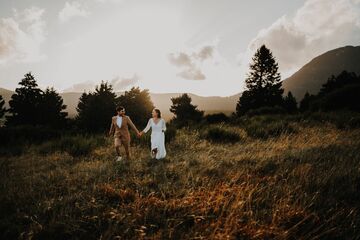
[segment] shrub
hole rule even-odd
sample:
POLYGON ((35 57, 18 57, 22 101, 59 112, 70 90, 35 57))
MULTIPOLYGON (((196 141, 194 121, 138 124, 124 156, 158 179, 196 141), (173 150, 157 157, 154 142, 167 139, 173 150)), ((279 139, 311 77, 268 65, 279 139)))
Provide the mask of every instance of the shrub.
POLYGON ((250 110, 245 114, 248 116, 264 115, 271 114, 285 114, 286 112, 286 111, 283 107, 277 106, 273 106, 275 107, 263 107, 251 110, 250 110))
POLYGON ((227 122, 229 119, 230 118, 223 113, 216 113, 214 114, 209 114, 205 116, 205 118, 206 122, 211 124, 216 123, 227 122))
POLYGON ((50 141, 43 144, 38 148, 38 151, 43 154, 51 153, 58 151, 62 152, 66 152, 75 157, 80 156, 85 156, 92 152, 94 148, 103 145, 105 141, 103 137, 97 136, 76 135, 78 136, 65 136, 55 141, 50 141))
POLYGON ((217 127, 212 127, 214 128, 210 128, 205 134, 204 138, 210 141, 220 143, 235 143, 240 141, 241 139, 239 135, 239 134, 233 132, 217 127))
POLYGON ((23 125, 25 126, 10 127, 6 127, 0 128, 0 146, 7 146, 15 144, 36 143, 41 143, 50 139, 59 138, 61 134, 60 131, 52 129, 45 127, 35 126, 31 126, 23 125))
POLYGON ((291 133, 295 132, 295 129, 286 121, 278 120, 280 121, 277 121, 266 123, 262 121, 252 121, 245 125, 244 128, 248 135, 255 138, 260 138, 265 139, 267 138, 280 136, 282 134, 287 133, 291 133))
POLYGON ((346 111, 327 112, 323 112, 317 111, 319 112, 314 112, 303 115, 303 118, 308 121, 314 123, 318 122, 323 123, 327 122, 333 124, 339 129, 350 129, 359 128, 360 126, 360 114, 356 112, 346 111))

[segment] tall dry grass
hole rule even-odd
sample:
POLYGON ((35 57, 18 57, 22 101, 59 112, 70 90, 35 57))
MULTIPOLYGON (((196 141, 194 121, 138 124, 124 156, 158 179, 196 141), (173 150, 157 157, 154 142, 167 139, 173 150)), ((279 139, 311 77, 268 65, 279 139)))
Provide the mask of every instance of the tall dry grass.
MULTIPOLYGON (((289 122, 292 131, 284 131, 265 138, 250 134, 245 126, 217 125, 222 129, 237 134, 241 140, 230 143, 216 143, 203 137, 203 130, 189 129, 178 130, 175 140, 167 145, 168 157, 161 161, 150 160, 149 149, 141 144, 132 146, 132 160, 127 163, 115 163, 111 139, 94 147, 88 155, 72 155, 65 150, 40 152, 42 145, 31 146, 20 156, 0 157, 1 170, 0 205, 0 230, 2 239, 194 239, 360 239, 360 155, 360 129, 338 129, 335 125, 326 123, 313 124, 289 122)), ((264 131, 268 131, 269 126, 264 126, 264 131)))

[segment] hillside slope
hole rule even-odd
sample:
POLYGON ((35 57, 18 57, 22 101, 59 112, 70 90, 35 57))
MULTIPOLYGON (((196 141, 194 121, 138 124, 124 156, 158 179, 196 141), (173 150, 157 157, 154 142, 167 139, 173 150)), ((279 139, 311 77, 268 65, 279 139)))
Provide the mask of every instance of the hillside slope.
POLYGON ((312 94, 316 94, 320 89, 322 85, 326 82, 331 75, 337 75, 345 70, 349 72, 355 72, 356 74, 360 74, 360 46, 355 47, 353 46, 346 46, 329 51, 315 58, 308 63, 304 66, 298 71, 290 77, 283 81, 283 86, 286 92, 291 91, 298 100, 301 100, 306 92, 307 91, 312 94))

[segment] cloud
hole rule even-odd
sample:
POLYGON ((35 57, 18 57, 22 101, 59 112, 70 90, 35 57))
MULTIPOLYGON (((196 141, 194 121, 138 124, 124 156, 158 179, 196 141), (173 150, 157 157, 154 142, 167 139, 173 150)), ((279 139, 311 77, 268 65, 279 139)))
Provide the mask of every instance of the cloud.
POLYGON ((59 12, 58 17, 60 22, 63 23, 67 22, 73 18, 76 17, 85 17, 89 15, 91 13, 85 9, 79 2, 75 1, 71 2, 65 2, 65 5, 63 9, 59 12))
POLYGON ((177 53, 179 54, 172 53, 168 55, 168 59, 171 64, 182 69, 182 70, 176 75, 184 79, 191 80, 202 80, 206 79, 205 74, 201 71, 200 66, 205 60, 212 58, 214 50, 214 46, 204 46, 199 51, 195 51, 190 54, 183 52, 177 53))
POLYGON ((178 67, 181 67, 185 66, 190 67, 193 65, 191 58, 188 54, 184 53, 180 52, 182 53, 176 54, 173 53, 169 54, 169 59, 170 63, 178 67))
POLYGON ((212 57, 214 51, 214 47, 212 46, 206 46, 202 48, 199 53, 196 53, 198 54, 194 56, 198 57, 201 61, 203 61, 212 57))
POLYGON ((301 8, 291 17, 286 15, 280 18, 269 27, 260 31, 256 37, 250 42, 247 52, 240 57, 243 63, 248 63, 251 59, 251 55, 264 43, 273 53, 279 63, 280 70, 287 75, 293 72, 318 55, 335 48, 351 44, 359 45, 360 39, 360 12, 358 6, 354 5, 360 0, 307 0, 301 8))
POLYGON ((115 91, 125 90, 127 87, 135 85, 139 80, 140 79, 135 73, 133 76, 128 78, 122 77, 122 78, 118 76, 112 79, 110 83, 115 91))
POLYGON ((202 73, 200 69, 194 68, 189 68, 177 74, 177 76, 178 76, 185 79, 190 80, 205 80, 206 78, 206 76, 202 73))
MULTIPOLYGON (((110 85, 111 84, 114 91, 120 91, 125 90, 125 89, 130 86, 134 86, 140 79, 138 75, 136 74, 135 74, 131 77, 122 77, 118 76, 114 78, 110 81, 108 81, 110 85)), ((86 91, 86 92, 90 91, 94 91, 97 85, 101 84, 99 83, 97 84, 92 81, 84 81, 86 82, 77 83, 70 87, 63 90, 63 92, 82 92, 86 91)))
POLYGON ((63 90, 63 92, 81 92, 94 91, 95 89, 96 84, 94 82, 90 81, 86 81, 81 83, 75 84, 71 87, 63 90))
POLYGON ((45 55, 41 53, 40 48, 46 37, 45 29, 46 25, 42 18, 45 10, 36 7, 32 7, 20 12, 14 8, 13 13, 14 17, 4 18, 0 18, 0 64, 4 64, 12 61, 17 62, 36 62, 45 59, 45 55))

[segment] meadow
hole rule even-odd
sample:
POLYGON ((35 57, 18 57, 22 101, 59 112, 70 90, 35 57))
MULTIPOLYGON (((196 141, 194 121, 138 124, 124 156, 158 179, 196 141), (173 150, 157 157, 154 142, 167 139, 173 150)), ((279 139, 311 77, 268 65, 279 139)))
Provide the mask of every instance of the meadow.
POLYGON ((360 116, 314 114, 310 117, 297 115, 291 116, 253 116, 229 123, 221 123, 174 130, 167 144, 168 157, 160 161, 151 159, 147 139, 133 139, 132 150, 132 161, 116 163, 112 140, 101 135, 87 136, 78 135, 56 136, 51 140, 35 143, 31 142, 18 149, 15 142, 3 149, 0 158, 0 239, 360 239, 360 116))

